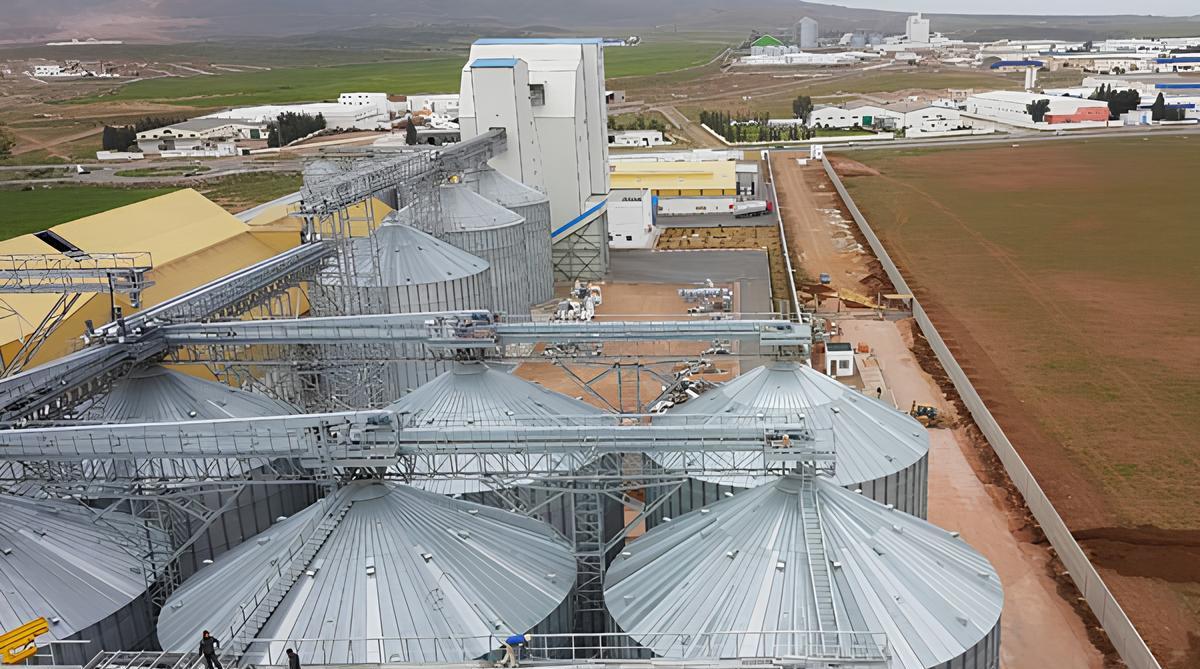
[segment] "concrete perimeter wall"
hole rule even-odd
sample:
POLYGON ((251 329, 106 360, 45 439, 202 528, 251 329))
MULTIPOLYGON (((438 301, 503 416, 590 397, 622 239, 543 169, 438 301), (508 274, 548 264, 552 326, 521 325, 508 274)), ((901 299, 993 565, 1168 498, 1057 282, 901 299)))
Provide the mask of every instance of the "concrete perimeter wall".
MULTIPOLYGON (((1023 496, 1027 505, 1110 639, 1121 658, 1132 669, 1162 669, 1160 665, 1079 545, 1025 463, 990 412, 920 304, 914 296, 912 303, 913 316, 974 420, 1002 463, 1009 477, 1023 496)), ((871 248, 899 293, 913 294, 900 272, 852 199, 827 158, 823 160, 825 170, 871 248)), ((1007 615, 1020 615, 1020 612, 1006 612, 1007 615)))

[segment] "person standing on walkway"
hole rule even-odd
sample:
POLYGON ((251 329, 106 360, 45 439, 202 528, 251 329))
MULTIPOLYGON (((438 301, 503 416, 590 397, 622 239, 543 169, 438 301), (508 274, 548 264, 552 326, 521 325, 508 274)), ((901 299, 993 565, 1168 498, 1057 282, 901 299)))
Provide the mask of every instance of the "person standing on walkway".
POLYGON ((286 651, 288 662, 288 669, 302 669, 298 654, 293 649, 289 648, 286 651))
POLYGON ((205 661, 207 669, 223 669, 222 665, 217 657, 216 650, 220 645, 219 640, 210 635, 209 631, 204 630, 202 634, 202 638, 199 645, 199 651, 205 661))

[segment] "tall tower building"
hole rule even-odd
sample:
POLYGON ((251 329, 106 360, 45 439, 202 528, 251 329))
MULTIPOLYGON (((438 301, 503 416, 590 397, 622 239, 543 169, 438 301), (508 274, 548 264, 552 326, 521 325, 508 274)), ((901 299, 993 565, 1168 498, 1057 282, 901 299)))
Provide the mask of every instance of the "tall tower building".
POLYGON ((916 15, 908 17, 906 24, 906 37, 909 42, 918 43, 928 43, 930 39, 930 21, 922 17, 921 12, 916 15))
POLYGON ((819 25, 817 21, 809 17, 803 17, 800 21, 796 23, 793 29, 793 40, 796 45, 803 49, 808 48, 814 48, 818 46, 819 25))

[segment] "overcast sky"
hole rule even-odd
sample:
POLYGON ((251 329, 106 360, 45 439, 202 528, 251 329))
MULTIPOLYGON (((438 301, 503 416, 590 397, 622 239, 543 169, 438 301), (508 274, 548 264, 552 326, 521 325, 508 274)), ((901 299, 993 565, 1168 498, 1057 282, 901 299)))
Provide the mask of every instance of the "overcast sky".
POLYGON ((1168 16, 1187 16, 1200 14, 1200 2, 1196 0, 1138 0, 1134 3, 1127 0, 1058 0, 1052 3, 1041 0, 1004 0, 1000 2, 985 2, 977 0, 817 0, 845 6, 903 11, 922 11, 947 13, 1004 14, 1150 14, 1168 16))

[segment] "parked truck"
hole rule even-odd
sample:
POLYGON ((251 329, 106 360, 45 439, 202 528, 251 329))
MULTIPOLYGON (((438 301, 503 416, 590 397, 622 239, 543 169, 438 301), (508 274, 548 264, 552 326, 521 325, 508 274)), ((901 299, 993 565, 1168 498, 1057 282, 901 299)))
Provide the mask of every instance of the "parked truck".
POLYGON ((735 218, 744 218, 756 216, 767 215, 774 211, 773 204, 771 201, 756 200, 737 202, 733 204, 733 213, 735 218))

